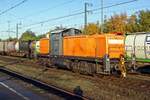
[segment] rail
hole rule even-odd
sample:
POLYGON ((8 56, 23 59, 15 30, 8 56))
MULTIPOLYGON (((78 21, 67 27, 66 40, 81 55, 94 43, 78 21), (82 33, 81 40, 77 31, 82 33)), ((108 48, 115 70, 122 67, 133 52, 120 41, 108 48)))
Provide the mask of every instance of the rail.
POLYGON ((82 96, 81 96, 77 94, 75 94, 71 92, 61 89, 52 85, 47 84, 38 80, 30 78, 26 76, 20 74, 13 71, 9 70, 2 66, 0 66, 0 72, 2 72, 9 75, 24 81, 28 83, 32 84, 37 87, 45 90, 58 96, 65 98, 65 100, 88 100, 89 98, 82 96))

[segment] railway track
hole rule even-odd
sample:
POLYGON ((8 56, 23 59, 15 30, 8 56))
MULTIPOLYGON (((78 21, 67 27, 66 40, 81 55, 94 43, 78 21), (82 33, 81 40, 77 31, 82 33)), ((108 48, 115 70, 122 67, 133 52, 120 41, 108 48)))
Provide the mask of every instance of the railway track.
POLYGON ((42 82, 28 77, 26 76, 24 76, 22 75, 7 69, 2 66, 0 66, 0 72, 4 73, 19 79, 31 84, 32 84, 37 87, 45 90, 51 93, 61 97, 67 100, 88 100, 89 98, 83 96, 77 95, 79 94, 75 94, 71 92, 69 92, 64 90, 48 84, 42 82))
MULTIPOLYGON (((11 65, 11 64, 20 63, 26 61, 26 60, 29 60, 25 58, 22 58, 21 59, 17 57, 10 57, 10 56, 0 56, 0 60, 6 61, 5 62, 9 62, 8 64, 5 65, 11 65)), ((143 71, 141 72, 140 71, 130 72, 129 70, 128 75, 140 75, 140 76, 146 76, 146 77, 150 77, 150 73, 147 73, 147 72, 146 73, 143 71)), ((46 69, 49 69, 48 67, 45 67, 46 69)), ((96 76, 99 76, 99 75, 96 75, 96 76)), ((28 66, 29 64, 27 64, 28 66)), ((40 64, 41 66, 42 64, 40 64)), ((54 66, 52 67, 53 68, 54 66)), ((6 66, 4 65, 4 66, 6 66)), ((38 63, 39 64, 39 63, 38 63)), ((32 64, 31 64, 32 65, 32 64)), ((101 76, 101 75, 100 75, 101 76)))

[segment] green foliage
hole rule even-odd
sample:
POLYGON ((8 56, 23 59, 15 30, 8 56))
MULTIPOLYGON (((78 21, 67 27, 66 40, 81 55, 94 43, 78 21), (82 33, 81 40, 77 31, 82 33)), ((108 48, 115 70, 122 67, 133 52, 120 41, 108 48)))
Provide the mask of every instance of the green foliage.
POLYGON ((134 14, 128 17, 127 16, 126 14, 116 14, 110 17, 112 18, 109 19, 104 21, 104 31, 105 33, 112 32, 120 32, 124 33, 129 32, 133 33, 134 32, 150 32, 150 10, 145 10, 147 11, 141 10, 143 11, 139 11, 138 14, 134 15, 136 14, 134 14))
POLYGON ((121 13, 123 14, 118 15, 120 14, 116 14, 112 16, 111 17, 111 18, 106 21, 105 21, 104 25, 105 29, 105 32, 120 32, 124 33, 126 30, 127 17, 126 13, 121 13))
POLYGON ((100 33, 100 29, 99 24, 90 23, 86 26, 87 27, 83 29, 83 33, 89 35, 95 34, 99 34, 100 33))
POLYGON ((139 17, 138 15, 139 19, 140 31, 150 32, 150 10, 146 10, 146 11, 143 10, 139 12, 139 17))
POLYGON ((43 35, 38 35, 36 38, 36 40, 40 40, 40 39, 45 37, 45 34, 41 34, 43 35))
POLYGON ((23 33, 20 39, 21 40, 23 41, 36 40, 36 36, 35 33, 29 30, 27 30, 27 31, 23 33))
POLYGON ((126 32, 138 32, 139 31, 139 27, 137 17, 136 15, 131 15, 128 19, 126 26, 126 32))

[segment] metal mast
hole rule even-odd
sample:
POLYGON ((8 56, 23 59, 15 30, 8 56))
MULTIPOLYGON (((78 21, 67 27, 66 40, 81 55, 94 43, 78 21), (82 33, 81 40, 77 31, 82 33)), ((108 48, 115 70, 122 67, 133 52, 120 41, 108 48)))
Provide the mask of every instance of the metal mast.
POLYGON ((103 33, 103 0, 101 0, 101 33, 103 33))
POLYGON ((87 24, 87 9, 88 3, 85 3, 85 16, 84 20, 85 24, 84 26, 86 30, 87 24))

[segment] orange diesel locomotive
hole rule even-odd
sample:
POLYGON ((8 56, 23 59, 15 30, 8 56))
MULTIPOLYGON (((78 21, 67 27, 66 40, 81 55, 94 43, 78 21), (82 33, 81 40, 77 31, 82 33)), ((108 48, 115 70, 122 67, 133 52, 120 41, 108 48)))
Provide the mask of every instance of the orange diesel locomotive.
POLYGON ((74 70, 79 72, 81 71, 83 72, 94 73, 92 72, 97 73, 109 74, 113 69, 117 69, 119 67, 119 63, 121 55, 124 55, 124 37, 122 36, 117 35, 113 34, 104 34, 102 35, 86 35, 72 36, 68 36, 64 37, 63 42, 63 56, 67 57, 68 58, 72 58, 72 60, 69 65, 74 70))
POLYGON ((122 63, 120 63, 120 58, 124 56, 124 36, 115 34, 111 34, 91 35, 83 35, 79 34, 79 31, 75 29, 69 29, 65 30, 59 30, 52 32, 51 33, 49 42, 44 39, 45 40, 42 39, 40 41, 42 44, 40 44, 40 50, 43 52, 39 55, 42 55, 41 57, 47 57, 45 56, 43 56, 44 53, 47 53, 48 62, 49 61, 51 65, 52 64, 57 65, 62 65, 59 67, 64 67, 75 72, 90 74, 98 73, 105 74, 109 74, 115 70, 126 69, 124 68, 120 68, 120 67, 122 63), (45 44, 44 41, 47 42, 45 44))

